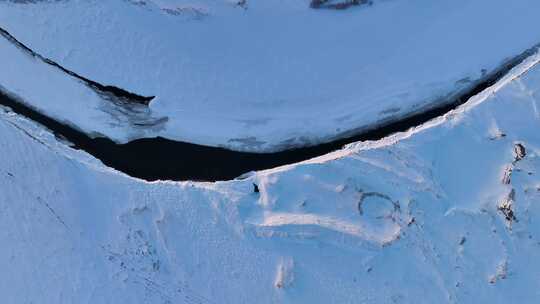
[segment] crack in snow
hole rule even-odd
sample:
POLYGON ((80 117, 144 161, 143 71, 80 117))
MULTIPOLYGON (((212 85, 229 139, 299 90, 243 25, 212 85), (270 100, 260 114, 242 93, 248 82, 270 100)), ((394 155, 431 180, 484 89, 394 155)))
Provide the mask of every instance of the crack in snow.
POLYGON ((89 87, 96 91, 100 95, 104 97, 114 96, 127 104, 132 103, 148 106, 155 96, 142 96, 112 85, 104 85, 95 81, 91 80, 72 71, 67 69, 54 61, 41 55, 34 51, 11 35, 8 31, 1 27, 0 28, 0 35, 26 53, 31 56, 40 60, 49 65, 54 67, 71 76, 81 81, 89 87))

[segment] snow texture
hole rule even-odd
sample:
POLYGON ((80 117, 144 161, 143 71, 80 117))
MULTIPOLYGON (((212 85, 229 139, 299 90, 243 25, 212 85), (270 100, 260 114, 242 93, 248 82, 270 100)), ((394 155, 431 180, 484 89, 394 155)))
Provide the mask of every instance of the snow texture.
MULTIPOLYGON (((476 0, 472 1, 390 0, 369 0, 370 5, 356 5, 343 10, 311 8, 308 0, 278 1, 256 0, 114 0, 24 1, 0 0, 0 25, 33 50, 66 68, 101 84, 112 85, 145 96, 156 96, 148 108, 132 107, 104 100, 79 82, 31 58, 25 58, 0 38, 0 53, 6 64, 0 76, 0 84, 16 93, 33 106, 60 120, 68 122, 93 135, 103 134, 119 142, 125 142, 136 138, 162 136, 170 139, 247 151, 274 151, 296 146, 309 145, 343 136, 446 102, 454 94, 469 87, 507 60, 540 42, 538 11, 540 4, 537 0, 476 0)), ((339 1, 329 1, 328 5, 339 5, 339 1)))
POLYGON ((0 252, 0 293, 4 303, 368 303, 535 303, 539 302, 540 218, 540 143, 538 102, 540 86, 540 57, 538 53, 514 69, 503 79, 453 112, 409 131, 374 142, 355 143, 339 151, 301 163, 256 173, 243 180, 213 183, 175 182, 144 182, 107 168, 84 152, 72 150, 39 126, 5 110, 0 116, 0 243, 5 245, 0 252))

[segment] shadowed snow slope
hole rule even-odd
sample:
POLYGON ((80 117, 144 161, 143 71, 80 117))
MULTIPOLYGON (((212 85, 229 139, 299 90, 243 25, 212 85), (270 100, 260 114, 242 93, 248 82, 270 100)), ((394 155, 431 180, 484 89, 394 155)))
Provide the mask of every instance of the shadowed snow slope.
POLYGON ((0 252, 0 293, 5 303, 418 303, 537 303, 540 299, 538 292, 540 247, 540 143, 538 101, 540 82, 537 54, 513 70, 507 77, 454 112, 414 130, 379 141, 352 145, 341 151, 302 163, 257 173, 244 180, 215 183, 142 182, 107 168, 85 153, 68 148, 38 126, 6 111, 0 115, 0 242, 5 245, 0 252))
POLYGON ((142 137, 160 136, 175 140, 247 151, 272 151, 329 140, 448 101, 450 95, 467 88, 510 58, 540 42, 540 34, 532 29, 540 27, 539 11, 540 3, 534 0, 429 1, 375 0, 371 6, 360 6, 341 11, 311 9, 307 0, 281 1, 250 0, 246 1, 209 0, 115 1, 78 0, 62 1, 12 1, 0 1, 0 25, 36 52, 85 77, 104 85, 111 85, 145 96, 156 96, 148 108, 135 109, 105 102, 74 81, 55 76, 43 79, 41 64, 15 54, 2 54, 3 59, 16 67, 12 73, 1 73, 0 84, 13 92, 34 90, 39 80, 40 96, 55 95, 53 99, 43 97, 35 99, 19 94, 24 100, 60 120, 69 122, 90 133, 104 134, 120 142, 142 137), (17 69, 24 65, 25 73, 17 69))

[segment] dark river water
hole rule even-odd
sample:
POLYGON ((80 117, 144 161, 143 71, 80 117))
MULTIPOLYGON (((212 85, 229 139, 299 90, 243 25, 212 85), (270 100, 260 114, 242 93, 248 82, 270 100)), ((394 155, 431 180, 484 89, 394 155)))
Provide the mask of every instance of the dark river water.
MULTIPOLYGON (((118 144, 107 138, 93 138, 82 132, 49 117, 27 106, 16 97, 0 91, 0 104, 9 107, 15 112, 43 125, 59 137, 71 142, 73 148, 83 150, 100 160, 106 165, 132 176, 150 181, 159 180, 187 180, 212 181, 233 179, 247 172, 272 168, 305 160, 337 150, 350 143, 368 140, 377 140, 396 132, 405 131, 444 114, 462 104, 470 98, 496 83, 500 79, 512 68, 536 51, 535 47, 508 61, 494 72, 486 74, 484 78, 468 88, 443 101, 442 105, 380 125, 375 128, 329 142, 308 147, 297 148, 274 153, 246 153, 159 138, 138 139, 125 144, 118 144)), ((129 98, 140 104, 147 104, 153 97, 142 97, 115 87, 107 86, 94 82, 67 70, 55 63, 35 53, 19 42, 6 32, 0 29, 0 34, 26 52, 56 67, 70 75, 86 82, 92 88, 125 98, 129 98)))

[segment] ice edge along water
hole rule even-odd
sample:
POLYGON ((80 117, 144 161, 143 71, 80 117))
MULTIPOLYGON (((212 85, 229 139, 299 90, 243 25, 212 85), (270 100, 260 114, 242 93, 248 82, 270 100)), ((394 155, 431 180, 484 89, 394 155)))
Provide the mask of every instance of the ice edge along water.
POLYGON ((245 180, 214 183, 172 182, 146 182, 128 177, 103 165, 86 153, 70 149, 41 127, 17 115, 4 113, 0 122, 0 180, 5 186, 0 206, 0 241, 9 245, 0 252, 0 289, 6 302, 48 301, 52 303, 107 303, 111 301, 133 303, 252 303, 254 298, 263 303, 479 303, 537 302, 537 273, 531 264, 538 260, 540 228, 536 223, 540 210, 538 192, 540 167, 536 115, 530 111, 531 95, 525 93, 540 88, 539 54, 535 54, 513 70, 502 80, 454 112, 409 131, 376 142, 362 143, 311 161, 257 173, 245 180), (527 147, 527 155, 517 163, 509 185, 501 182, 501 170, 515 159, 511 149, 517 139, 527 147), (515 189, 514 210, 519 221, 509 225, 497 207, 511 189, 515 189), (507 134, 507 138, 487 139, 486 129, 493 118, 507 134), (525 80, 520 79, 526 71, 535 71, 525 80), (252 183, 256 183, 261 191, 254 193, 252 183), (29 281, 41 282, 39 286, 28 286, 29 281))
MULTIPOLYGON (((29 101, 3 95, 4 104, 12 107, 16 111, 42 123, 74 144, 75 148, 83 149, 96 157, 106 164, 133 176, 149 180, 206 180, 210 181, 232 179, 248 172, 276 167, 297 162, 328 153, 354 141, 377 139, 400 130, 404 130, 437 116, 460 104, 487 87, 495 83, 513 67, 529 56, 536 46, 509 60, 468 88, 453 93, 443 105, 418 110, 403 117, 392 120, 387 124, 378 126, 364 127, 367 131, 354 136, 315 146, 288 150, 277 153, 269 153, 259 154, 238 152, 163 139, 140 139, 124 144, 117 144, 105 137, 91 138, 76 126, 66 125, 47 116, 48 109, 35 110, 30 107, 38 100, 47 99, 52 97, 35 96, 29 101)), ((32 57, 50 64, 47 60, 20 43, 7 32, 2 35, 14 45, 32 57)), ((104 101, 111 107, 116 103, 122 103, 121 107, 134 107, 121 100, 116 102, 113 96, 104 101)), ((135 123, 133 125, 148 126, 148 123, 135 123)), ((90 83, 89 88, 100 89, 90 83)), ((57 69, 57 64, 51 64, 57 69)), ((100 90, 99 95, 104 96, 100 90)), ((70 76, 77 77, 67 72, 70 76)))
POLYGON ((287 165, 276 168, 260 171, 267 173, 276 173, 293 168, 301 164, 318 164, 346 157, 360 152, 389 146, 427 130, 439 126, 452 119, 459 119, 459 115, 465 113, 483 102, 513 81, 529 71, 533 67, 540 63, 540 53, 537 47, 536 52, 521 63, 512 69, 501 79, 493 85, 474 96, 469 99, 463 104, 445 114, 430 120, 406 131, 393 134, 375 141, 365 141, 348 144, 343 149, 294 164, 287 165))
POLYGON ((163 122, 160 118, 169 118, 157 128, 143 128, 133 125, 129 119, 110 107, 99 113, 93 108, 103 105, 84 90, 77 92, 86 98, 68 98, 60 111, 49 110, 61 119, 68 117, 88 133, 105 134, 121 143, 137 138, 161 136, 176 140, 240 150, 265 152, 322 141, 391 116, 404 114, 467 85, 493 69, 506 58, 511 57, 540 40, 535 31, 523 30, 539 26, 534 12, 538 5, 535 0, 495 1, 482 0, 458 4, 449 0, 435 4, 426 0, 419 0, 411 3, 400 1, 376 1, 374 6, 341 12, 311 10, 305 1, 278 2, 251 1, 247 10, 225 1, 148 1, 143 2, 125 1, 75 1, 20 3, 5 2, 0 13, 1 24, 15 36, 36 51, 70 69, 97 81, 116 85, 141 94, 158 96, 150 108, 155 117, 134 117, 145 122, 163 122), (169 8, 198 8, 196 3, 208 8, 209 15, 196 21, 167 14, 169 8), (69 107, 73 99, 81 102, 75 110, 69 107))

